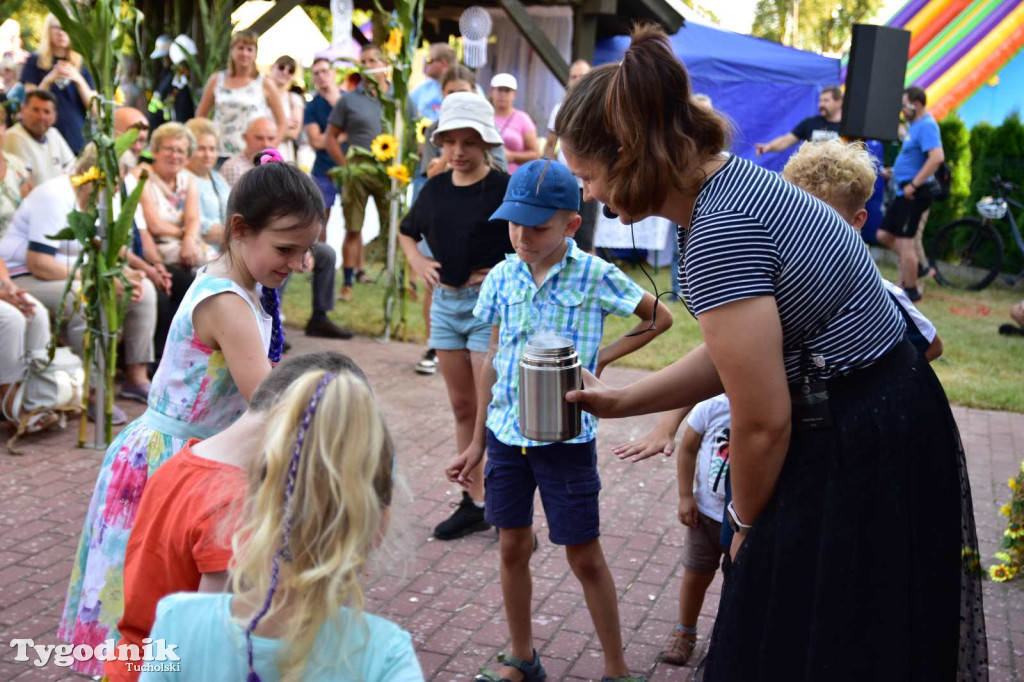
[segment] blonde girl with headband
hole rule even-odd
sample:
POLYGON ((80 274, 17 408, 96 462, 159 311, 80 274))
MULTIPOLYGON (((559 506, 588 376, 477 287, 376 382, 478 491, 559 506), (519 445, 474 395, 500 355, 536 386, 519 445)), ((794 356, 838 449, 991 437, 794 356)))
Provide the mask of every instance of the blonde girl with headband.
MULTIPOLYGON (((75 645, 118 638, 117 625, 123 606, 123 568, 126 545, 148 477, 191 438, 205 439, 223 430, 243 414, 254 391, 280 358, 284 339, 280 321, 278 288, 290 273, 307 269, 308 253, 323 227, 324 206, 319 190, 310 178, 293 166, 282 162, 276 150, 262 151, 256 167, 246 173, 234 187, 228 201, 228 223, 223 256, 201 268, 172 320, 163 356, 152 382, 146 413, 123 429, 106 451, 81 535, 58 636, 75 645)), ((102 674, 102 660, 73 663, 75 670, 94 675, 102 674)))
POLYGON ((233 34, 229 46, 228 69, 212 74, 204 87, 203 95, 196 112, 196 118, 206 118, 212 114, 213 121, 221 131, 218 150, 218 156, 221 161, 245 149, 243 135, 250 121, 258 118, 273 117, 279 131, 285 130, 287 122, 277 86, 258 71, 256 64, 258 33, 244 29, 233 34))
POLYGON ((368 385, 358 376, 314 371, 295 382, 270 413, 264 450, 253 466, 249 493, 243 516, 248 521, 233 535, 232 594, 179 593, 160 600, 151 637, 178 644, 180 671, 143 673, 140 680, 203 679, 260 681, 301 680, 417 681, 424 679, 408 633, 389 621, 363 612, 365 597, 362 579, 370 555, 386 534, 392 495, 394 452, 381 413, 368 385))

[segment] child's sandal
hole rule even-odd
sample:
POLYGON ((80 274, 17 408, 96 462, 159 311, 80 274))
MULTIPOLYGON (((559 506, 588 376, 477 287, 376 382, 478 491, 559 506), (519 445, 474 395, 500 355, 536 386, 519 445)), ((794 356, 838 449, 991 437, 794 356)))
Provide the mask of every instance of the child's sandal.
MULTIPOLYGON (((541 682, 547 679, 547 674, 534 648, 532 661, 528 662, 500 652, 497 658, 498 662, 505 666, 513 667, 521 671, 524 676, 522 682, 541 682)), ((513 682, 505 678, 501 678, 493 671, 481 669, 480 673, 474 678, 474 682, 513 682)))

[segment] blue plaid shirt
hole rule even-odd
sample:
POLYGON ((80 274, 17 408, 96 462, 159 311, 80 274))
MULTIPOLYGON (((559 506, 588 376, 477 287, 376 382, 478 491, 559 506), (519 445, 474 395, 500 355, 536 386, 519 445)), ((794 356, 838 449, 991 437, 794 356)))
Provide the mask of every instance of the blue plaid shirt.
MULTIPOLYGON (((568 248, 562 260, 549 271, 543 284, 538 288, 527 265, 516 255, 509 255, 489 272, 481 288, 474 312, 478 319, 500 327, 499 346, 493 362, 497 374, 488 411, 487 426, 501 442, 508 445, 532 447, 545 444, 523 438, 519 426, 519 361, 527 341, 540 332, 549 332, 571 340, 583 366, 593 373, 597 364, 605 317, 610 314, 628 317, 634 313, 645 292, 614 265, 581 251, 572 239, 567 239, 568 248)), ((586 443, 596 438, 596 417, 584 411, 581 434, 569 443, 586 443)))

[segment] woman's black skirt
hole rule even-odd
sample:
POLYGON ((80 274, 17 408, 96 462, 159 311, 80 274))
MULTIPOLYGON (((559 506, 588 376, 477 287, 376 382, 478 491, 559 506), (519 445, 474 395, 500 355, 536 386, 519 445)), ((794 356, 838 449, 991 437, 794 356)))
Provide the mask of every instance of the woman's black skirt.
POLYGON ((876 364, 828 382, 833 428, 815 431, 794 431, 775 494, 742 544, 725 584, 702 679, 707 682, 879 680, 920 681, 987 680, 987 653, 974 518, 963 447, 942 386, 922 356, 905 340, 876 364))

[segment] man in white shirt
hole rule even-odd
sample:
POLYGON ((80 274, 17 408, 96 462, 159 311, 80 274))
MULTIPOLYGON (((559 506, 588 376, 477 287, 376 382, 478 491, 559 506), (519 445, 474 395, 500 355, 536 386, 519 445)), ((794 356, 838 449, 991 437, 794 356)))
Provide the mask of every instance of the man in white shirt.
POLYGON ((27 92, 20 113, 21 121, 7 130, 3 140, 3 151, 15 156, 22 160, 31 174, 33 185, 38 186, 50 179, 66 172, 74 161, 75 157, 71 149, 58 130, 53 127, 56 121, 56 98, 47 90, 35 89, 27 92))

